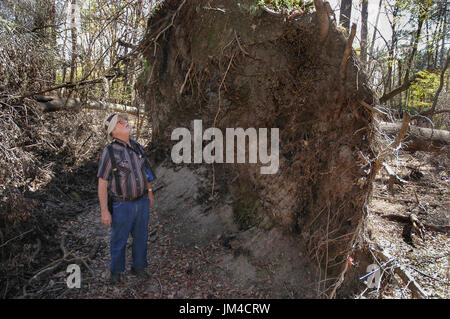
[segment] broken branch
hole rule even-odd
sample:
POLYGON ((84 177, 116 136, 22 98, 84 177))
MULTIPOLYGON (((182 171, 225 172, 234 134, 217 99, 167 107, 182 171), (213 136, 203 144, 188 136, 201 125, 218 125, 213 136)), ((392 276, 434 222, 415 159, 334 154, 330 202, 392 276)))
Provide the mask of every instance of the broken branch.
POLYGON ((422 77, 424 76, 419 73, 415 74, 411 79, 407 80, 400 86, 390 92, 383 95, 378 101, 382 104, 386 102, 409 88, 416 80, 424 78, 422 77))

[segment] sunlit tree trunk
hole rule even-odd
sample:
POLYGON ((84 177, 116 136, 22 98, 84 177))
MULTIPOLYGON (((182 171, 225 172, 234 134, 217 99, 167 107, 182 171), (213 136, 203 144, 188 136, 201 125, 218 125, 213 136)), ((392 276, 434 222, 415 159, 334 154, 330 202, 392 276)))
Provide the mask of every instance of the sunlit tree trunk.
POLYGON ((442 37, 441 43, 440 60, 440 65, 442 68, 445 62, 444 58, 445 56, 445 43, 447 28, 447 17, 448 13, 447 9, 448 9, 447 5, 447 1, 446 0, 444 5, 443 3, 443 12, 442 10, 443 16, 443 30, 441 35, 442 37))
POLYGON ((362 21, 361 32, 361 51, 360 58, 363 64, 363 68, 366 69, 367 65, 367 47, 368 25, 368 1, 370 0, 362 0, 362 6, 361 17, 362 21))
POLYGON ((398 15, 400 7, 400 2, 401 1, 397 0, 394 7, 392 14, 392 20, 391 25, 392 35, 391 44, 388 50, 387 73, 386 82, 384 86, 384 93, 392 91, 392 72, 394 60, 395 50, 397 46, 398 37, 397 36, 397 30, 396 30, 398 15))
POLYGON ((76 66, 77 52, 77 39, 78 35, 76 21, 76 14, 77 0, 71 0, 71 17, 70 15, 71 23, 71 50, 72 48, 71 55, 70 77, 69 79, 71 83, 74 83, 76 74, 76 70, 77 64, 76 66))
MULTIPOLYGON (((406 82, 409 78, 409 76, 413 61, 416 55, 420 38, 423 24, 427 16, 429 8, 429 6, 427 3, 423 3, 424 7, 421 7, 419 10, 418 19, 418 23, 416 33, 413 39, 412 50, 406 65, 405 68, 405 72, 404 81, 406 82)), ((419 6, 421 6, 421 3, 419 3, 419 6)))

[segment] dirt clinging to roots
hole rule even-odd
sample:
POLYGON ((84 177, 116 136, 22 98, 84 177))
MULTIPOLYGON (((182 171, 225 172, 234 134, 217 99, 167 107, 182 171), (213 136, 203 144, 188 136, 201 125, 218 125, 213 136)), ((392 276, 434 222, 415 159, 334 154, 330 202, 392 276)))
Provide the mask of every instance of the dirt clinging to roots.
POLYGON ((225 128, 279 128, 279 171, 272 175, 259 174, 262 164, 214 164, 215 173, 225 169, 228 173, 227 183, 238 185, 231 188, 238 198, 242 189, 251 192, 258 202, 258 218, 253 219, 263 228, 279 227, 292 236, 298 236, 299 245, 308 252, 322 269, 321 276, 325 289, 330 288, 346 265, 348 254, 363 216, 371 186, 370 168, 365 159, 375 157, 371 147, 372 114, 361 106, 359 100, 373 105, 373 94, 365 84, 366 79, 355 53, 350 54, 347 62, 345 83, 341 83, 339 71, 347 39, 332 23, 323 46, 318 45, 319 24, 315 13, 288 20, 282 16, 271 15, 259 8, 252 7, 252 1, 204 1, 165 1, 152 17, 143 43, 146 47, 145 57, 149 64, 148 70, 140 79, 139 88, 152 119, 154 151, 170 156, 171 147, 177 142, 170 140, 174 128, 185 127, 192 131, 194 119, 202 120, 203 128, 216 127, 225 132, 225 128), (338 97, 343 85, 345 97, 340 114, 335 116, 341 106, 338 97))

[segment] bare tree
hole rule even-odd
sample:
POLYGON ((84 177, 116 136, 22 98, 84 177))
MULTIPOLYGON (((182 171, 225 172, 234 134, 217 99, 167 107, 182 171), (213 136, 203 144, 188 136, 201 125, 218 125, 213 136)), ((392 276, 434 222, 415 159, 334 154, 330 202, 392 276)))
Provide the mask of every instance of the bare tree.
POLYGON ((379 3, 378 10, 375 23, 374 28, 371 45, 370 47, 369 54, 369 59, 370 63, 372 62, 373 58, 373 51, 375 43, 376 36, 378 25, 379 18, 383 1, 384 0, 380 0, 379 3))
POLYGON ((446 0, 444 5, 444 2, 443 4, 444 1, 441 3, 442 9, 443 22, 442 25, 442 32, 441 36, 442 36, 441 44, 440 59, 440 63, 441 67, 444 66, 444 63, 448 62, 448 57, 446 61, 444 61, 445 47, 445 40, 447 36, 447 25, 448 5, 447 7, 448 2, 446 0))
POLYGON ((413 38, 412 51, 405 67, 405 71, 404 82, 406 82, 409 78, 410 71, 411 69, 412 63, 416 55, 420 38, 421 37, 422 27, 424 22, 427 17, 430 6, 430 5, 427 0, 423 2, 423 4, 420 0, 417 4, 418 4, 418 18, 417 29, 414 37, 413 38))
POLYGON ((348 30, 349 30, 350 26, 351 17, 352 1, 353 0, 341 0, 340 10, 339 23, 342 26, 348 30))
POLYGON ((71 0, 71 44, 72 46, 71 57, 70 76, 69 81, 74 84, 76 72, 77 47, 77 41, 78 35, 76 22, 76 14, 77 4, 78 6, 77 0, 71 0))
POLYGON ((397 29, 396 30, 398 20, 400 7, 401 3, 401 0, 396 0, 392 12, 392 21, 390 21, 391 28, 392 32, 392 37, 390 45, 388 49, 388 54, 387 73, 386 82, 384 86, 384 92, 390 92, 392 88, 392 75, 393 65, 395 54, 395 48, 396 50, 398 40, 397 29))
POLYGON ((367 48, 368 26, 368 1, 370 0, 362 0, 362 6, 361 17, 362 21, 361 32, 361 51, 360 58, 363 64, 363 67, 366 68, 367 60, 367 48))

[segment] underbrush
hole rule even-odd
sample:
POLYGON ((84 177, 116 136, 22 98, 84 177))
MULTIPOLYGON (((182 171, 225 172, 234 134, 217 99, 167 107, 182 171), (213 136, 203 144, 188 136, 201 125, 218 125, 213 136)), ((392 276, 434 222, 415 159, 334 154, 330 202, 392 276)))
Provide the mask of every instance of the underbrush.
POLYGON ((55 237, 57 227, 62 219, 70 218, 83 210, 83 201, 95 195, 94 182, 99 151, 105 142, 102 126, 106 113, 100 112, 64 112, 41 114, 34 109, 31 102, 1 99, 0 122, 3 128, 0 134, 0 160, 2 164, 0 175, 0 298, 26 296, 30 294, 23 289, 30 279, 35 274, 52 259, 60 248, 59 242, 55 237))

